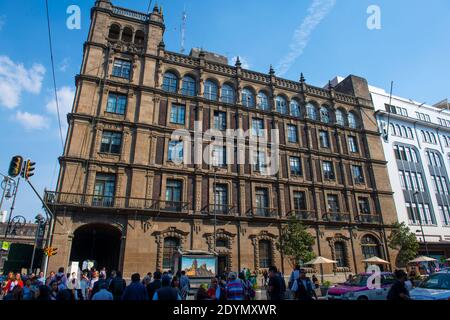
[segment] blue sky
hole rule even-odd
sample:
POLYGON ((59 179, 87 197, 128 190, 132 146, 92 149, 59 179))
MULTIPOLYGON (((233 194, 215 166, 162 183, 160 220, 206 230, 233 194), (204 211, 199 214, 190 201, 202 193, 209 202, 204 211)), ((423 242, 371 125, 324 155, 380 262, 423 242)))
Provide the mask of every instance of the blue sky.
MULTIPOLYGON (((270 64, 285 71, 283 77, 298 81, 301 71, 311 85, 323 86, 336 75, 356 74, 367 78, 371 84, 387 89, 391 80, 395 82, 395 94, 431 104, 450 96, 448 85, 450 41, 449 37, 450 23, 448 16, 450 5, 448 0, 421 1, 417 0, 279 0, 275 1, 257 0, 179 0, 175 1, 164 0, 157 2, 163 5, 166 25, 165 43, 168 50, 179 51, 181 18, 184 6, 188 15, 186 39, 186 48, 199 47, 231 57, 238 55, 254 71, 268 72, 270 64), (381 10, 381 30, 369 30, 365 24, 369 16, 366 11, 369 5, 378 5, 381 10)), ((11 156, 19 154, 37 161, 37 170, 32 180, 41 193, 45 188, 54 190, 58 173, 57 158, 62 152, 57 119, 52 102, 52 83, 45 14, 45 0, 0 0, 0 172, 6 173, 11 156)), ((79 71, 82 55, 82 49, 89 27, 90 8, 95 0, 49 0, 52 25, 57 82, 60 98, 64 131, 66 127, 65 113, 70 110, 75 76, 79 71), (82 9, 81 30, 66 29, 67 6, 78 4, 82 9)), ((15 212, 30 218, 41 212, 41 206, 26 184, 21 184, 15 212)), ((148 0, 112 0, 115 5, 146 11, 148 0)))

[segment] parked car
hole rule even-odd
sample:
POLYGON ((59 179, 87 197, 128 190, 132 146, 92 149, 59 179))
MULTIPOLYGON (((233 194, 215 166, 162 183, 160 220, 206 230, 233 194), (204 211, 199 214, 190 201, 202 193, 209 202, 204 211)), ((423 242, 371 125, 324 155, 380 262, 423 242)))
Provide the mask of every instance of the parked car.
POLYGON ((450 272, 448 269, 443 271, 435 273, 431 275, 425 280, 420 283, 417 288, 411 290, 410 295, 413 300, 450 300, 450 272))
POLYGON ((382 272, 381 275, 381 283, 380 288, 370 289, 368 287, 368 283, 369 277, 373 274, 367 273, 363 273, 358 275, 352 280, 343 284, 338 285, 329 289, 326 297, 329 300, 386 300, 389 290, 392 285, 395 281, 395 278, 393 274, 389 272, 382 272))

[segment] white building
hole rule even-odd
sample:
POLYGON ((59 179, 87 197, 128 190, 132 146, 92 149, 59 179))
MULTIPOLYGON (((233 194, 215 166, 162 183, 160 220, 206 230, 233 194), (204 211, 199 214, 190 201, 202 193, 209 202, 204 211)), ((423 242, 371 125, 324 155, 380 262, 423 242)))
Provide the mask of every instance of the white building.
MULTIPOLYGON (((438 259, 442 257, 450 258, 450 110, 450 106, 446 100, 433 106, 392 95, 391 101, 389 92, 379 88, 369 86, 376 112, 376 116, 382 137, 385 156, 388 163, 388 172, 394 196, 399 222, 405 222, 416 235, 421 244, 420 253, 429 255, 438 259)), ((342 80, 338 77, 331 82, 333 86, 342 80)))

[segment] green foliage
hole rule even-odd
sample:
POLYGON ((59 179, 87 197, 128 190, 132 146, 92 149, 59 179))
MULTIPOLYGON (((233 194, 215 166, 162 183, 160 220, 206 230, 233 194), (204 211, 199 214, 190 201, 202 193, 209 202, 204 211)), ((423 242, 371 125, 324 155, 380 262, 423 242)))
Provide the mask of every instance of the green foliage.
POLYGON ((332 282, 330 281, 324 281, 322 285, 322 287, 326 288, 330 288, 332 286, 332 282))
POLYGON ((303 225, 301 221, 297 220, 295 217, 291 217, 288 223, 282 227, 281 237, 276 245, 278 250, 282 251, 285 256, 289 259, 290 263, 293 267, 300 262, 307 262, 315 258, 315 255, 311 248, 315 242, 315 238, 311 234, 307 232, 307 228, 303 225))
POLYGON ((388 243, 390 248, 394 249, 399 251, 397 258, 397 266, 402 267, 406 266, 409 261, 415 258, 418 254, 419 248, 419 244, 417 240, 416 235, 410 231, 409 227, 404 223, 396 223, 392 232, 388 239, 388 243))

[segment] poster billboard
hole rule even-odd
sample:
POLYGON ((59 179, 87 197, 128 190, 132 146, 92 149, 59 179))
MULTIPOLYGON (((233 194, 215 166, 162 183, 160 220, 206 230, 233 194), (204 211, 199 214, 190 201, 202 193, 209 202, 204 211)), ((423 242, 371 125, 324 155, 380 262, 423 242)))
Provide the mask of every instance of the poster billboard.
POLYGON ((182 256, 181 263, 181 269, 185 271, 187 276, 193 278, 208 278, 216 276, 216 256, 182 256))

